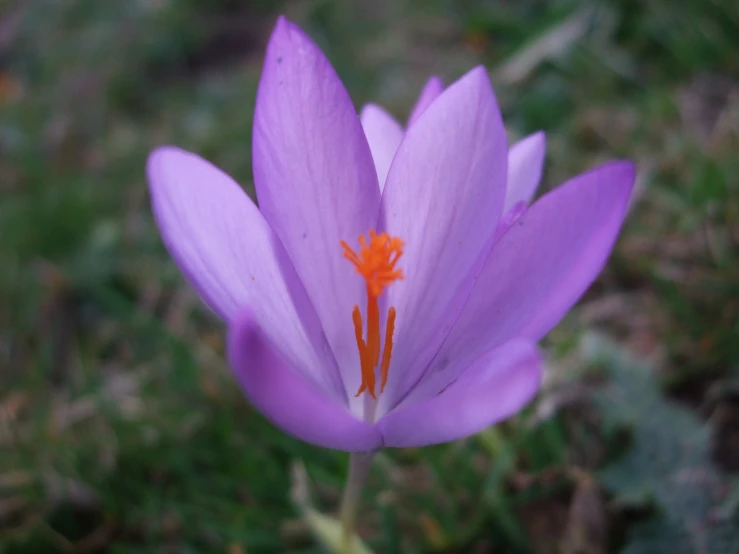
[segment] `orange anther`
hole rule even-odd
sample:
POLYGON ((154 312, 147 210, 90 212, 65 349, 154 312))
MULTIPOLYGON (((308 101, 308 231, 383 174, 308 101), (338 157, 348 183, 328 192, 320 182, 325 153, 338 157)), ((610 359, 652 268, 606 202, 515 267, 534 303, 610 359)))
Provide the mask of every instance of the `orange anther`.
POLYGON ((363 391, 368 390, 371 396, 375 399, 375 379, 374 368, 371 364, 370 354, 366 345, 362 337, 362 323, 361 314, 358 306, 355 306, 352 314, 353 318, 356 339, 360 357, 360 362, 362 381, 360 388, 355 396, 359 396, 363 391))
POLYGON ((391 307, 388 313, 388 317, 386 325, 385 342, 380 370, 381 380, 381 387, 380 392, 383 392, 388 379, 390 360, 392 352, 394 327, 396 314, 395 308, 391 307))

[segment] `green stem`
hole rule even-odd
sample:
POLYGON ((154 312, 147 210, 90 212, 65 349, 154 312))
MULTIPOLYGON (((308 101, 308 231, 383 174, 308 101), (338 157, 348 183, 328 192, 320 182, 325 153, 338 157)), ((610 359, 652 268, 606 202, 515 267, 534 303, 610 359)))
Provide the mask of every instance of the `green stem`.
POLYGON ((350 454, 349 471, 345 488, 343 493, 340 511, 340 518, 343 530, 341 550, 342 554, 351 554, 353 539, 355 532, 356 517, 358 504, 370 465, 375 452, 356 452, 350 454))

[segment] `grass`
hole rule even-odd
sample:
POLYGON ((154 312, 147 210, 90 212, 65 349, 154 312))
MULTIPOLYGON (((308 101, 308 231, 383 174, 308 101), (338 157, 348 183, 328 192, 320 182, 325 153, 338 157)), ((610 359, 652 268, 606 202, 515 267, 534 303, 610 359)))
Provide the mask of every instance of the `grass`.
MULTIPOLYGON (((361 513, 360 532, 376 552, 675 552, 675 543, 644 547, 638 532, 654 534, 672 508, 647 499, 626 505, 604 475, 630 452, 629 434, 640 438, 655 426, 600 410, 598 381, 615 380, 583 347, 583 330, 597 330, 622 349, 648 361, 658 379, 653 397, 684 410, 711 430, 711 471, 730 492, 739 454, 731 429, 739 420, 735 389, 739 372, 739 97, 739 9, 732 2, 687 0, 678 9, 669 1, 454 2, 446 0, 237 2, 232 0, 104 3, 93 0, 71 0, 61 3, 7 2, 0 18, 0 306, 0 553, 101 552, 320 552, 289 496, 295 460, 305 463, 316 507, 325 512, 335 511, 347 464, 345 455, 308 446, 281 434, 251 409, 233 384, 223 361, 222 328, 197 300, 165 253, 150 215, 143 169, 151 147, 170 142, 198 152, 231 173, 250 190, 250 131, 262 47, 280 10, 301 24, 325 49, 358 105, 375 99, 403 118, 428 74, 439 73, 448 83, 476 63, 489 67, 510 132, 516 136, 544 128, 550 141, 544 189, 613 156, 635 158, 640 170, 638 192, 625 231, 605 272, 578 307, 545 341, 551 364, 546 390, 527 413, 467 441, 432 448, 383 452, 372 470, 361 513)), ((719 505, 705 510, 737 521, 729 492, 719 505)))

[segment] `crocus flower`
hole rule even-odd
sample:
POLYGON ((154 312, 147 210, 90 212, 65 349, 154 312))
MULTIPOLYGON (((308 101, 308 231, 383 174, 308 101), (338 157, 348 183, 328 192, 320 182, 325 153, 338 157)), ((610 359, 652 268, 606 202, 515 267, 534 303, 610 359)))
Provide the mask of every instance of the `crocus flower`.
POLYGON ((535 343, 562 318, 602 269, 623 221, 635 174, 629 162, 612 162, 574 178, 527 207, 539 180, 544 154, 544 135, 533 135, 509 150, 500 112, 485 69, 477 67, 444 90, 437 78, 427 84, 405 130, 376 105, 363 109, 361 120, 338 76, 319 48, 296 26, 280 18, 270 39, 258 92, 253 131, 253 172, 259 209, 230 176, 197 156, 174 147, 161 147, 150 155, 148 170, 153 208, 165 245, 191 284, 229 327, 226 355, 249 401, 279 427, 306 442, 346 451, 371 451, 383 446, 412 447, 460 439, 511 416, 527 404, 541 385, 542 361, 535 343))

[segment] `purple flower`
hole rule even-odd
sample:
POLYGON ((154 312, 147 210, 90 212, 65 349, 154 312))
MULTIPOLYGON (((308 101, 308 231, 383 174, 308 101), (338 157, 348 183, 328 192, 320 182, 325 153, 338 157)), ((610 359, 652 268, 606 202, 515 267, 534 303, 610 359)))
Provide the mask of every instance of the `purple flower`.
POLYGON ((535 134, 509 148, 500 113, 486 71, 478 66, 446 89, 434 78, 424 90, 405 130, 378 106, 366 106, 359 118, 336 72, 315 44, 297 27, 281 17, 268 45, 257 101, 253 133, 253 170, 259 209, 227 174, 195 155, 173 147, 161 147, 149 157, 148 172, 154 213, 168 250, 207 304, 229 324, 228 359, 249 400, 279 427, 305 441, 339 450, 356 451, 434 444, 465 437, 514 414, 530 401, 540 386, 542 361, 535 343, 561 319, 602 269, 623 221, 635 174, 631 162, 611 162, 572 179, 527 208, 541 175, 545 147, 543 133, 535 134))

